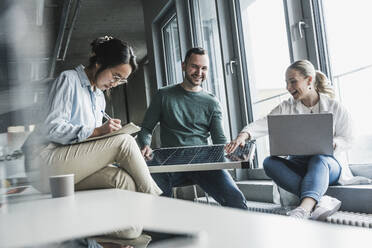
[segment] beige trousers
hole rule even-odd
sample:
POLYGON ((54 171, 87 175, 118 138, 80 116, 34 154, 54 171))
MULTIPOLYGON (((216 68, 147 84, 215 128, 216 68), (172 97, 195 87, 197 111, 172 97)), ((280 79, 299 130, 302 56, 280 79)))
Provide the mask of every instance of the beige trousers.
POLYGON ((36 154, 34 153, 30 162, 32 166, 34 175, 32 178, 36 188, 43 192, 50 192, 49 187, 49 176, 67 174, 74 174, 75 185, 77 190, 108 188, 117 188, 148 193, 156 195, 160 195, 162 192, 153 179, 150 174, 145 161, 133 137, 125 134, 122 134, 102 139, 76 144, 64 146, 59 146, 52 143, 46 146, 41 147, 36 154), (109 166, 117 163, 119 167, 109 166))
MULTIPOLYGON (((77 144, 65 146, 58 146, 52 143, 48 145, 40 147, 26 158, 26 163, 30 171, 31 182, 36 188, 42 192, 50 192, 49 185, 49 176, 64 174, 74 174, 75 188, 77 190, 99 189, 106 188, 116 188, 153 194, 159 196, 162 192, 150 175, 148 168, 133 137, 129 135, 122 134, 103 139, 77 144), (119 167, 110 165, 114 163, 119 165, 119 167)), ((107 235, 123 239, 133 239, 139 237, 142 232, 142 226, 134 226, 125 230, 118 230, 107 235)))

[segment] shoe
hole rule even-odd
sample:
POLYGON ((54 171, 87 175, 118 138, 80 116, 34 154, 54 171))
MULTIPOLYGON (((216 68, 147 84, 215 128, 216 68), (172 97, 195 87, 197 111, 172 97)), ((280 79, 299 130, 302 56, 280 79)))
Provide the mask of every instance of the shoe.
POLYGON ((286 215, 289 216, 300 219, 309 219, 310 217, 310 212, 305 209, 304 208, 299 206, 294 209, 287 212, 286 215))
POLYGON ((327 217, 331 216, 333 214, 337 211, 338 211, 341 205, 341 201, 335 198, 325 195, 319 200, 319 201, 315 208, 310 217, 310 219, 314 220, 325 221, 327 217))

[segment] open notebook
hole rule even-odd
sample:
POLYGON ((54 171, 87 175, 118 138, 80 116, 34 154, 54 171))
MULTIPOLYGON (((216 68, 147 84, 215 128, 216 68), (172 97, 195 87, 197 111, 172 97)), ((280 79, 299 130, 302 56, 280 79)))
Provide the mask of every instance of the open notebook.
POLYGON ((131 122, 127 124, 120 129, 116 131, 100 136, 93 137, 79 142, 75 142, 78 143, 89 142, 89 141, 101 139, 117 135, 122 134, 132 134, 140 131, 142 129, 139 127, 131 122))

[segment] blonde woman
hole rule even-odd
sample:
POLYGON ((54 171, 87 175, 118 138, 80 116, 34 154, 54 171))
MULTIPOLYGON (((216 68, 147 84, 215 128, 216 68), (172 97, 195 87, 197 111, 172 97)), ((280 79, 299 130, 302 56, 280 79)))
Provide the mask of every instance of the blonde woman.
MULTIPOLYGON (((267 175, 272 178, 277 185, 290 192, 297 195, 300 199, 300 205, 287 213, 287 215, 299 218, 307 218, 322 220, 334 213, 340 208, 341 204, 339 200, 324 195, 329 185, 340 184, 347 184, 352 180, 352 176, 346 160, 345 151, 351 147, 352 137, 352 128, 351 119, 346 109, 338 102, 334 100, 334 94, 328 83, 328 79, 322 72, 315 70, 314 66, 308 60, 299 60, 290 65, 286 71, 286 88, 292 97, 288 100, 284 101, 272 110, 270 114, 299 114, 322 113, 333 113, 334 136, 333 140, 334 152, 334 156, 319 155, 303 156, 289 156, 286 158, 271 156, 266 158, 263 163, 264 169, 267 175)), ((246 126, 240 133, 236 139, 227 144, 225 149, 229 153, 234 151, 236 147, 244 144, 246 140, 255 139, 268 133, 267 122, 267 116, 246 126)))

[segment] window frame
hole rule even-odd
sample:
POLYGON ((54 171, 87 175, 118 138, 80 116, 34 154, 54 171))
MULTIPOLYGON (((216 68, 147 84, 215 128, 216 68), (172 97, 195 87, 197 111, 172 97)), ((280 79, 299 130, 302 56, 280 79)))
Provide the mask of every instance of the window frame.
MULTIPOLYGON (((168 84, 167 68, 166 61, 166 57, 164 48, 164 44, 163 29, 166 24, 170 22, 173 18, 177 16, 176 8, 174 3, 172 0, 163 10, 157 17, 153 23, 152 28, 153 39, 154 51, 154 56, 156 71, 157 88, 160 89, 168 84)), ((178 35, 179 41, 180 39, 179 33, 178 35)), ((178 17, 177 20, 178 23, 178 17)))
MULTIPOLYGON (((334 75, 333 73, 330 55, 328 45, 327 37, 326 22, 324 13, 323 0, 301 0, 306 4, 311 4, 311 13, 309 9, 304 9, 305 15, 312 15, 313 21, 312 26, 315 31, 316 29, 315 35, 307 37, 307 42, 308 46, 317 47, 317 53, 319 64, 315 67, 323 72, 329 78, 331 85, 335 86, 334 90, 339 93, 339 98, 341 94, 339 86, 336 82, 339 75, 334 75)), ((348 150, 347 156, 349 165, 353 165, 360 166, 360 165, 367 166, 371 165, 371 160, 363 161, 352 161, 350 154, 348 150)), ((346 74, 356 72, 364 67, 354 70, 348 71, 346 74)), ((341 98, 339 100, 343 103, 341 98)))
MULTIPOLYGON (((166 47, 164 34, 164 30, 168 24, 174 20, 174 18, 177 18, 177 14, 175 9, 170 9, 162 18, 162 23, 161 21, 159 25, 161 37, 162 53, 163 59, 164 75, 163 86, 174 84, 174 82, 169 82, 169 76, 167 60, 167 56, 165 47, 166 47)), ((180 42, 179 29, 178 30, 178 34, 177 32, 178 38, 179 46, 181 46, 180 42)), ((182 61, 182 56, 180 53, 181 59, 182 61)), ((177 25, 178 27, 178 23, 177 21, 177 25)))

